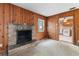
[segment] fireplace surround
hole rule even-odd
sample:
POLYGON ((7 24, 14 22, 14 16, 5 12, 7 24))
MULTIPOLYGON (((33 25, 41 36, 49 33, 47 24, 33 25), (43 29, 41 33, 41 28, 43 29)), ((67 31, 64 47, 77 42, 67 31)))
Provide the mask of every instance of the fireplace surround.
POLYGON ((15 24, 9 24, 8 27, 8 46, 10 46, 24 43, 31 41, 32 41, 32 26, 25 25, 15 24))

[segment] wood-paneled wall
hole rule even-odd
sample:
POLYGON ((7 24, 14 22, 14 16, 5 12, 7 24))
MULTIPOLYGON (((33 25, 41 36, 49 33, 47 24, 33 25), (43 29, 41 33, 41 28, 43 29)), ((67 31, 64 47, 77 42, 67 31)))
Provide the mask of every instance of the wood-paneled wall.
POLYGON ((74 39, 75 44, 78 44, 79 46, 79 9, 75 10, 74 11, 74 33, 75 39, 74 37, 75 41, 74 39))
POLYGON ((47 25, 47 21, 46 23, 47 18, 39 16, 36 14, 34 16, 34 21, 36 34, 34 37, 34 39, 38 40, 39 39, 43 38, 47 38, 47 33, 46 35, 47 31, 46 29, 47 25), (38 20, 36 19, 40 18, 44 20, 45 20, 45 28, 44 32, 38 32, 38 20))
POLYGON ((49 24, 47 26, 49 38, 51 38, 55 40, 58 40, 58 16, 51 16, 50 18, 49 16, 47 23, 49 24))
MULTIPOLYGON (((0 3, 0 44, 4 44, 2 45, 4 46, 0 47, 0 51, 5 50, 7 49, 8 43, 8 25, 11 24, 20 24, 33 25, 34 23, 35 27, 35 31, 36 33, 35 37, 37 38, 34 38, 38 40, 39 39, 43 39, 46 35, 46 30, 44 32, 40 33, 38 31, 38 23, 37 25, 38 21, 37 23, 38 19, 39 18, 43 18, 41 19, 45 20, 45 25, 46 23, 46 17, 43 16, 33 12, 20 7, 10 4, 7 3, 3 4, 5 3, 0 3)), ((46 28, 46 26, 44 27, 46 28)))
POLYGON ((79 42, 79 35, 78 37, 79 33, 79 9, 77 9, 75 10, 69 11, 58 14, 48 17, 48 33, 50 38, 57 40, 59 40, 59 33, 58 35, 59 31, 59 22, 58 24, 59 18, 70 16, 73 16, 73 43, 76 44, 78 43, 79 45, 78 40, 79 42), (51 28, 50 29, 50 27, 51 27, 51 28))
MULTIPOLYGON (((4 23, 3 16, 3 4, 0 4, 0 44, 1 46, 4 42, 3 43, 4 37, 4 25, 3 21, 4 23)), ((3 49, 4 48, 0 48, 1 53, 3 49)))

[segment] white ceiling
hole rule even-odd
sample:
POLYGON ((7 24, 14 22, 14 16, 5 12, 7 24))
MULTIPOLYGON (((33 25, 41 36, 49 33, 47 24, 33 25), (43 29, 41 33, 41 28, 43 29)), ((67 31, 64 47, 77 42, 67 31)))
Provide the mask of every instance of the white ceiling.
POLYGON ((67 11, 71 8, 73 7, 77 7, 78 8, 79 7, 79 3, 12 3, 16 5, 24 8, 32 11, 40 14, 45 16, 49 16, 63 12, 67 11))

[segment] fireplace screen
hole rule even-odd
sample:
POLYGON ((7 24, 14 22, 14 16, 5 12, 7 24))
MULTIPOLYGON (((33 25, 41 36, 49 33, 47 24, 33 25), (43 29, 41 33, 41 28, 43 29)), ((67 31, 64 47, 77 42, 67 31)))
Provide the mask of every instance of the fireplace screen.
POLYGON ((15 43, 19 44, 27 42, 32 40, 32 31, 30 30, 23 30, 21 31, 17 31, 17 42, 15 43))

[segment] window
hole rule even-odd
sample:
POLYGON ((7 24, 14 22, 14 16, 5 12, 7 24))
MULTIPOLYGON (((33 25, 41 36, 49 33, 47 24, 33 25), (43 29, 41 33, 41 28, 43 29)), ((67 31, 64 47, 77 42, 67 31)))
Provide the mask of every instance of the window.
POLYGON ((43 20, 39 18, 38 21, 38 32, 44 32, 44 20, 43 20))

